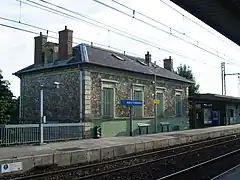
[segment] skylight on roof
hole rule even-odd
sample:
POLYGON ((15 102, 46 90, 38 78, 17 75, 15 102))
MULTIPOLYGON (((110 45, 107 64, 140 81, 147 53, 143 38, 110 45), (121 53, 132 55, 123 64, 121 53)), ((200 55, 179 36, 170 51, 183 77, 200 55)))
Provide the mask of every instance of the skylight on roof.
POLYGON ((144 62, 138 59, 137 62, 145 66, 146 66, 148 65, 144 62))
POLYGON ((126 60, 121 57, 115 54, 113 54, 111 55, 119 60, 124 61, 126 60))
POLYGON ((156 64, 152 64, 152 67, 156 68, 160 67, 156 64))

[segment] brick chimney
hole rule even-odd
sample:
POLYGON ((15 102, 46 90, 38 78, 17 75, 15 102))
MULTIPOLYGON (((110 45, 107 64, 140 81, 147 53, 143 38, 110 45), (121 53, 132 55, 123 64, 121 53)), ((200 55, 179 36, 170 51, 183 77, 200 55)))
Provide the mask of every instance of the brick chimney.
POLYGON ((59 46, 58 59, 61 60, 67 60, 71 55, 72 57, 72 47, 73 35, 73 31, 68 29, 67 30, 67 26, 65 26, 65 29, 61 31, 59 31, 59 46))
POLYGON ((147 54, 145 54, 145 62, 149 67, 151 64, 151 55, 147 50, 147 54))
POLYGON ((168 70, 173 72, 173 60, 170 55, 168 59, 164 59, 164 68, 168 70))
POLYGON ((43 46, 47 41, 47 36, 43 35, 42 36, 42 32, 40 32, 40 36, 34 37, 35 42, 34 55, 34 64, 38 65, 42 65, 44 62, 43 46))

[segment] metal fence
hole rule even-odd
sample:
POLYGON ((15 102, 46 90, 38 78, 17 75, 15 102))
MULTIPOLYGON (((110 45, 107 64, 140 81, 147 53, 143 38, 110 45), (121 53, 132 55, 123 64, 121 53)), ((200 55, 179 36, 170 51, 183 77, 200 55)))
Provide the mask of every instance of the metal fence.
MULTIPOLYGON (((16 145, 21 144, 32 144, 39 143, 40 141, 40 131, 39 124, 18 124, 14 125, 0 125, 0 146, 16 145)), ((70 140, 79 139, 83 138, 83 132, 84 124, 82 123, 59 123, 55 124, 43 124, 43 141, 46 142, 62 141, 66 140, 70 140)))

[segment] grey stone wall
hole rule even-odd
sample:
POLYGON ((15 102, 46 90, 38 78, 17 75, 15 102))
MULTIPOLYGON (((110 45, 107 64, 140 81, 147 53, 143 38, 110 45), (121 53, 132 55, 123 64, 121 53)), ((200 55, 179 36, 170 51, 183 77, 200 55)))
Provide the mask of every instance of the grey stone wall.
POLYGON ((56 71, 41 73, 25 75, 21 78, 21 85, 22 105, 21 109, 22 115, 22 119, 26 122, 38 122, 40 117, 40 86, 42 83, 45 87, 44 92, 44 113, 49 121, 60 121, 64 122, 73 121, 79 121, 80 117, 79 107, 80 105, 79 92, 80 94, 79 83, 79 69, 65 69, 67 70, 56 71), (53 83, 56 81, 62 83, 59 89, 54 88, 53 83))
MULTIPOLYGON (((83 111, 83 118, 87 121, 90 119, 97 119, 101 118, 101 80, 104 79, 118 81, 115 85, 116 105, 115 112, 116 117, 123 118, 128 117, 128 108, 125 108, 120 105, 120 99, 131 99, 131 92, 132 84, 140 84, 144 85, 144 118, 150 118, 154 116, 153 93, 154 87, 152 83, 154 76, 138 75, 104 68, 90 67, 92 68, 85 68, 81 75, 78 68, 48 72, 25 75, 21 78, 21 110, 22 119, 26 122, 34 122, 38 123, 40 116, 40 85, 42 84, 47 87, 44 91, 44 115, 46 115, 48 121, 72 122, 80 120, 80 83, 79 79, 82 75, 83 81, 82 87, 83 89, 82 95, 83 111), (59 89, 55 89, 53 83, 56 81, 63 83, 59 89)), ((164 95, 165 97, 165 117, 175 117, 175 90, 179 89, 183 90, 183 96, 184 100, 183 107, 183 115, 187 115, 187 106, 186 89, 187 85, 182 83, 162 79, 158 79, 157 86, 166 88, 164 95)))
MULTIPOLYGON (((101 118, 101 79, 106 79, 111 80, 118 81, 115 86, 115 97, 116 103, 115 101, 116 106, 115 113, 116 117, 128 117, 128 108, 123 108, 125 107, 120 106, 120 99, 131 99, 131 92, 132 84, 144 84, 144 117, 148 118, 154 116, 154 109, 153 100, 154 86, 151 81, 155 80, 153 76, 141 75, 137 75, 137 76, 132 73, 123 72, 119 71, 114 71, 109 69, 101 68, 91 68, 90 73, 91 71, 91 85, 92 89, 91 94, 91 113, 94 118, 101 118)), ((161 87, 165 87, 166 89, 164 93, 165 99, 165 117, 175 117, 175 95, 176 89, 182 90, 183 100, 183 115, 186 116, 187 114, 187 96, 186 92, 187 84, 181 83, 175 81, 160 79, 160 77, 157 81, 157 86, 161 87)))

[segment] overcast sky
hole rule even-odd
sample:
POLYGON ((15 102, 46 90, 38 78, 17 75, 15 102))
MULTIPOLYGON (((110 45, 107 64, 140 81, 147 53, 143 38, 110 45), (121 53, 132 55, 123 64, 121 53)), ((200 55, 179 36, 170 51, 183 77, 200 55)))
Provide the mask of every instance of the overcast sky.
MULTIPOLYGON (((63 29, 65 25, 74 31, 74 37, 98 43, 124 50, 142 57, 148 50, 152 55, 153 60, 157 60, 158 64, 163 65, 162 60, 169 56, 173 56, 175 69, 180 63, 189 65, 193 71, 197 81, 200 85, 200 91, 203 93, 214 93, 221 94, 221 86, 220 65, 223 60, 194 46, 180 40, 170 35, 122 14, 111 9, 103 6, 91 0, 49 0, 49 2, 62 6, 88 16, 94 19, 123 30, 140 37, 147 39, 153 44, 156 44, 165 49, 169 49, 187 56, 188 58, 179 57, 175 54, 166 52, 158 49, 132 40, 128 38, 117 35, 110 31, 91 25, 57 15, 23 4, 20 9, 20 3, 15 0, 1 0, 0 5, 1 9, 0 13, 0 17, 8 18, 51 30, 56 32, 63 29)), ((159 0, 140 1, 138 0, 118 0, 122 3, 134 9, 138 12, 143 13, 153 18, 158 21, 167 25, 199 41, 199 44, 205 49, 214 53, 221 52, 218 54, 232 62, 226 64, 227 73, 239 72, 240 63, 237 60, 240 50, 238 46, 197 19, 168 0, 164 1, 178 10, 186 16, 201 24, 205 28, 213 33, 210 33, 177 13, 165 5, 159 0)), ((11 74, 33 63, 34 51, 34 34, 19 31, 0 26, 0 52, 1 56, 0 61, 0 68, 3 72, 3 77, 11 82, 11 91, 18 97, 20 89, 20 80, 11 74)), ((226 77, 227 85, 227 95, 239 96, 238 83, 238 76, 226 77)), ((36 32, 40 32, 40 30, 28 27, 20 24, 12 23, 0 19, 0 24, 5 24, 18 27, 36 32)), ((169 32, 169 29, 136 13, 136 17, 162 29, 169 32)), ((131 15, 132 11, 123 8, 110 0, 99 0, 131 15)), ((197 42, 190 39, 178 33, 172 31, 173 34, 197 45, 197 42)), ((83 43, 78 39, 74 39, 74 43, 83 43)), ((58 35, 53 33, 49 33, 50 36, 58 37, 58 35)), ((49 41, 57 42, 58 40, 49 38, 49 41)), ((34 1, 43 4, 42 2, 36 0, 34 1)), ((45 34, 47 32, 41 31, 45 34)))

